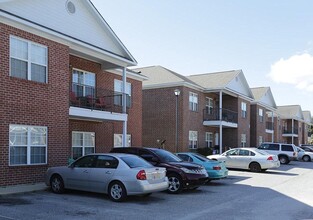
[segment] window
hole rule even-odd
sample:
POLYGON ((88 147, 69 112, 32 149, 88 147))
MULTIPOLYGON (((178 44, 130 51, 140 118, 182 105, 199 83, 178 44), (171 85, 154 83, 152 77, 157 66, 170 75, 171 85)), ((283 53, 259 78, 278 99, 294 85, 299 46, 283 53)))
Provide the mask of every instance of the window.
MULTIPOLYGON (((114 134, 114 147, 123 147, 122 144, 123 142, 122 141, 123 135, 121 134, 114 134)), ((126 143, 127 141, 127 146, 125 147, 130 147, 131 145, 131 135, 127 134, 127 139, 126 143)))
MULTIPOLYGON (((114 98, 114 104, 117 105, 122 106, 123 102, 122 100, 123 88, 123 81, 115 79, 114 82, 114 89, 115 93, 114 98)), ((126 82, 126 106, 129 107, 131 106, 131 83, 126 82)))
POLYGON ((259 136, 259 138, 258 142, 259 142, 258 146, 260 146, 263 142, 263 136, 259 136))
POLYGON ((213 113, 213 106, 214 108, 213 103, 213 99, 208 97, 206 97, 206 113, 210 115, 214 114, 213 113))
POLYGON ((266 143, 262 144, 259 148, 259 149, 264 150, 273 150, 278 151, 279 149, 279 144, 271 144, 266 143))
POLYGON ((289 151, 293 152, 294 150, 292 146, 290 145, 281 145, 281 150, 284 151, 289 151))
POLYGON ((47 164, 47 127, 30 126, 18 125, 10 125, 9 130, 9 137, 10 165, 24 165, 43 164, 47 164))
POLYGON ((72 90, 76 95, 81 97, 90 96, 94 98, 95 98, 95 74, 93 73, 74 69, 72 73, 72 90))
POLYGON ((214 147, 213 146, 213 133, 209 132, 206 132, 205 134, 205 138, 206 146, 210 148, 214 147))
POLYGON ((192 149, 196 149, 197 147, 197 140, 198 132, 196 131, 189 131, 189 148, 192 149))
POLYGON ((241 134, 241 147, 246 147, 246 134, 241 134))
POLYGON ((250 151, 241 149, 239 151, 239 156, 249 156, 250 151))
POLYGON ((72 155, 73 159, 76 159, 82 156, 95 152, 95 133, 91 132, 79 132, 73 131, 72 134, 72 155))
POLYGON ((86 156, 81 158, 73 163, 74 164, 70 166, 77 167, 89 168, 93 168, 95 167, 96 159, 97 156, 93 155, 89 155, 91 156, 86 156))
POLYGON ((192 111, 198 111, 198 94, 191 92, 189 94, 189 109, 192 111))
POLYGON ((11 36, 10 39, 10 76, 45 83, 47 83, 47 47, 19 38, 11 36))
POLYGON ((103 168, 116 169, 119 163, 117 159, 111 156, 103 155, 99 155, 97 159, 96 166, 94 167, 99 168, 103 168))
POLYGON ((263 122, 263 109, 259 109, 259 122, 263 122))
POLYGON ((246 118, 247 116, 247 104, 244 102, 242 102, 241 105, 241 114, 242 118, 246 118))

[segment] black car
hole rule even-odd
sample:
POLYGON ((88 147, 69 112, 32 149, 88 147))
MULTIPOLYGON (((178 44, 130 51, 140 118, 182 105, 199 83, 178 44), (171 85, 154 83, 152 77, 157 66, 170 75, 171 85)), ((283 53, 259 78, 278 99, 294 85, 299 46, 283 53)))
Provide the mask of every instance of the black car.
POLYGON ((168 193, 178 193, 185 189, 195 189, 204 184, 208 181, 208 175, 204 167, 190 162, 185 162, 171 152, 162 149, 154 148, 127 147, 121 147, 119 148, 114 148, 109 152, 114 153, 123 153, 134 154, 139 156, 143 158, 149 162, 153 165, 161 167, 165 167, 167 170, 167 176, 169 181, 168 193))

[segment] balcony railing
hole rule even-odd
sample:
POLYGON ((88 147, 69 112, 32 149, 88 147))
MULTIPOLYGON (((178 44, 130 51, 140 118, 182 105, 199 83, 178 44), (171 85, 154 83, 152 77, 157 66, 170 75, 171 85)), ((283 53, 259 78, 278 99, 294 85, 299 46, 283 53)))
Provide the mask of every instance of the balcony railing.
MULTIPOLYGON (((72 88, 69 92, 70 92, 69 99, 70 106, 83 108, 87 108, 93 110, 107 111, 111 112, 122 113, 122 101, 123 93, 117 93, 111 90, 104 89, 100 88, 90 88, 84 87, 73 83, 72 88)), ((126 94, 126 98, 127 110, 131 105, 131 96, 126 94)))
POLYGON ((224 121, 234 123, 238 123, 238 113, 234 111, 222 108, 222 118, 220 118, 220 113, 219 108, 207 108, 203 110, 203 120, 206 121, 224 121))
POLYGON ((298 129, 296 128, 292 129, 294 130, 290 129, 283 129, 283 134, 298 134, 298 129))
POLYGON ((266 122, 266 129, 269 130, 274 130, 274 123, 272 122, 266 122))

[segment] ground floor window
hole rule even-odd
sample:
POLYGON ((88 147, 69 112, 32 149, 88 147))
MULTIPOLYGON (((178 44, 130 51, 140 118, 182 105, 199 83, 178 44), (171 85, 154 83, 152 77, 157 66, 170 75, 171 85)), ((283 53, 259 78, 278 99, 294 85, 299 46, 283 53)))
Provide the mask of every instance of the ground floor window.
POLYGON ((9 130, 9 151, 10 165, 24 165, 43 164, 47 164, 47 127, 36 126, 18 125, 10 125, 9 130))
POLYGON ((95 152, 95 133, 93 132, 83 132, 73 131, 72 134, 72 158, 75 159, 79 158, 80 157, 95 152))
POLYGON ((211 132, 207 132, 206 131, 205 136, 206 147, 212 148, 213 146, 213 133, 211 132))
POLYGON ((195 149, 197 148, 198 132, 196 131, 189 131, 189 148, 191 149, 195 149))
MULTIPOLYGON (((114 147, 122 147, 123 145, 123 135, 121 134, 114 134, 114 147)), ((126 142, 127 146, 125 147, 130 147, 131 145, 131 135, 129 134, 127 134, 127 138, 126 142)))
POLYGON ((263 137, 261 136, 259 136, 259 141, 258 139, 259 145, 257 146, 260 146, 263 142, 263 137))
POLYGON ((246 134, 241 134, 241 147, 246 147, 246 134))

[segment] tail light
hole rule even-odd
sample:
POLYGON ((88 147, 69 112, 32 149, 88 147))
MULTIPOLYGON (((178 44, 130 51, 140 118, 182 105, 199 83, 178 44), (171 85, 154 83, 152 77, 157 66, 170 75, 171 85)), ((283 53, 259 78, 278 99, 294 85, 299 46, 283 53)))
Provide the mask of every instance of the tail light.
POLYGON ((213 170, 221 170, 221 167, 219 166, 213 166, 213 170))
POLYGON ((272 161, 273 161, 273 157, 271 156, 270 156, 266 159, 272 161))
POLYGON ((146 174, 144 170, 141 170, 137 173, 136 178, 139 180, 146 180, 147 178, 146 179, 146 174))

